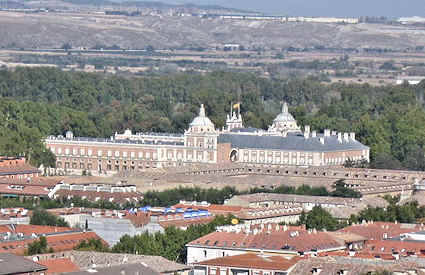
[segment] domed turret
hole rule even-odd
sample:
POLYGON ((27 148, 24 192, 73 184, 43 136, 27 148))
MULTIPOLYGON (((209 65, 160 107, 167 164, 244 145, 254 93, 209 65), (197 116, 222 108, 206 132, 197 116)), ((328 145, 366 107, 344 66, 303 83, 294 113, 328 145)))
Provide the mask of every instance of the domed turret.
POLYGON ((282 111, 274 120, 274 122, 296 122, 296 121, 292 115, 290 114, 288 110, 288 106, 286 102, 285 101, 282 107, 282 111))
POLYGON ((293 116, 289 112, 288 107, 288 103, 284 102, 281 113, 277 115, 277 117, 273 120, 273 124, 269 127, 268 132, 273 133, 281 133, 296 132, 300 132, 300 127, 298 126, 296 121, 293 116))
POLYGON ((215 131, 215 127, 213 123, 211 121, 205 114, 205 109, 203 104, 201 104, 199 115, 193 119, 193 120, 190 124, 189 123, 190 131, 195 132, 208 132, 215 131))
POLYGON ((74 135, 73 137, 73 132, 71 131, 67 131, 65 134, 66 139, 73 139, 74 135))

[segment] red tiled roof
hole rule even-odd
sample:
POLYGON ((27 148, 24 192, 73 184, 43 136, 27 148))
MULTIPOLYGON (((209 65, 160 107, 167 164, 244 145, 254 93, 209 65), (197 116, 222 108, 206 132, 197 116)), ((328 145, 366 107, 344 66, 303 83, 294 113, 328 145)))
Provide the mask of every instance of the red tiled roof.
POLYGON ((0 179, 0 184, 4 184, 8 185, 10 184, 25 185, 38 186, 53 187, 61 181, 45 177, 31 177, 29 181, 27 179, 7 178, 3 177, 1 178, 0 179))
POLYGON ((344 242, 332 236, 326 232, 314 232, 303 229, 300 227, 290 227, 280 226, 278 230, 276 230, 276 224, 270 225, 272 226, 265 225, 263 231, 258 231, 256 235, 252 232, 248 234, 245 232, 214 232, 209 234, 189 243, 190 246, 234 248, 252 250, 273 250, 299 252, 308 252, 314 250, 319 251, 329 249, 338 249, 345 248, 344 242))
POLYGON ((38 169, 30 165, 26 164, 16 164, 18 165, 4 166, 0 166, 0 175, 4 176, 7 175, 12 175, 27 174, 42 173, 38 169))
MULTIPOLYGON (((77 245, 84 240, 95 239, 101 239, 96 233, 92 232, 73 232, 55 235, 47 235, 46 238, 48 246, 54 250, 54 252, 59 252, 64 251, 71 250, 77 245)), ((0 242, 0 253, 12 253, 18 255, 23 255, 29 244, 33 242, 38 239, 25 239, 23 240, 14 241, 6 242, 0 242)))
POLYGON ((10 185, 0 184, 0 194, 20 195, 31 196, 48 196, 50 190, 47 189, 47 187, 41 186, 33 186, 28 184, 24 185, 18 184, 10 185))
POLYGON ((38 225, 28 225, 21 224, 17 225, 12 226, 10 225, 0 225, 0 233, 5 233, 9 232, 17 234, 20 233, 25 234, 23 235, 29 236, 33 233, 38 234, 36 235, 47 234, 70 231, 74 230, 74 229, 67 227, 46 226, 38 225))
POLYGON ((80 270, 78 266, 69 259, 67 258, 56 258, 54 259, 42 260, 38 261, 38 263, 47 267, 47 269, 48 267, 47 274, 59 274, 71 272, 78 271, 80 270))
POLYGON ((358 253, 366 253, 382 255, 388 254, 391 255, 396 251, 400 256, 404 256, 413 255, 425 257, 425 242, 417 241, 410 241, 388 240, 375 240, 371 241, 367 241, 365 247, 358 253))
POLYGON ((373 223, 368 223, 356 225, 349 226, 339 230, 339 232, 343 232, 352 233, 362 236, 370 240, 381 240, 387 238, 395 237, 400 235, 400 234, 413 232, 423 230, 423 226, 416 224, 390 223, 392 222, 375 222, 373 223))
POLYGON ((290 259, 280 256, 259 255, 251 253, 244 254, 213 259, 197 263, 196 265, 207 266, 219 266, 223 267, 244 268, 267 270, 285 271, 289 269, 299 261, 300 257, 294 257, 290 259))

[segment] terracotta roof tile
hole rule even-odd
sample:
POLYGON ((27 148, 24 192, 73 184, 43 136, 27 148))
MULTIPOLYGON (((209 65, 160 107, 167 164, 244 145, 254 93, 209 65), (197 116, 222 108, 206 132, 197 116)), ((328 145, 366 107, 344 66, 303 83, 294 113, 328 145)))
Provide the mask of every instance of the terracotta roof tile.
POLYGON ((54 186, 60 182, 60 181, 53 179, 45 177, 31 177, 29 181, 27 179, 7 178, 0 178, 0 184, 7 184, 5 185, 12 184, 26 185, 37 186, 42 186, 49 187, 53 188, 54 186))
POLYGON ((73 231, 74 229, 67 227, 46 226, 38 225, 31 225, 20 224, 16 225, 0 225, 0 233, 5 233, 9 232, 14 233, 16 234, 21 233, 27 236, 29 236, 33 233, 38 234, 36 235, 47 234, 56 233, 60 232, 73 231))
POLYGON ((12 175, 27 174, 31 174, 38 173, 36 174, 42 173, 38 169, 28 164, 17 164, 19 165, 4 166, 0 166, 0 174, 1 176, 12 175))
POLYGON ((250 232, 238 230, 230 232, 214 232, 200 238, 189 243, 188 246, 215 247, 221 247, 245 249, 286 251, 295 253, 300 252, 306 252, 333 249, 337 250, 345 248, 344 242, 339 239, 333 237, 325 232, 309 231, 299 227, 291 227, 279 226, 275 224, 264 225, 263 231, 256 229, 248 231, 250 232))
POLYGON ((196 265, 205 266, 219 266, 223 267, 244 268, 260 269, 265 270, 285 271, 289 269, 299 261, 300 257, 295 257, 288 259, 282 256, 278 256, 262 255, 251 253, 244 254, 213 259, 197 263, 196 265))
POLYGON ((43 260, 38 261, 38 263, 48 268, 47 273, 48 274, 62 274, 62 273, 78 271, 80 270, 78 266, 69 259, 67 258, 57 258, 53 259, 43 260))
POLYGON ((356 225, 349 226, 339 230, 339 232, 343 232, 352 233, 362 236, 370 240, 381 240, 387 238, 395 237, 401 235, 399 234, 414 232, 419 231, 424 229, 423 226, 416 224, 390 223, 392 222, 375 222, 371 223, 367 223, 356 225))
POLYGON ((47 187, 43 186, 32 186, 28 184, 24 185, 25 184, 12 184, 10 185, 0 184, 0 194, 20 195, 25 196, 40 196, 47 197, 50 191, 47 187))
MULTIPOLYGON (((73 232, 54 235, 47 235, 46 238, 48 246, 52 248, 56 252, 71 250, 77 245, 84 240, 95 239, 101 239, 98 235, 93 232, 80 232, 73 232)), ((29 238, 31 239, 26 239, 14 241, 0 242, 0 253, 12 253, 18 255, 23 255, 29 244, 33 242, 38 239, 29 238)))
POLYGON ((402 256, 407 256, 414 255, 422 257, 425 257, 425 242, 417 241, 410 241, 388 240, 373 240, 371 241, 367 241, 365 247, 358 253, 367 253, 379 255, 383 255, 387 254, 391 255, 395 252, 402 256))

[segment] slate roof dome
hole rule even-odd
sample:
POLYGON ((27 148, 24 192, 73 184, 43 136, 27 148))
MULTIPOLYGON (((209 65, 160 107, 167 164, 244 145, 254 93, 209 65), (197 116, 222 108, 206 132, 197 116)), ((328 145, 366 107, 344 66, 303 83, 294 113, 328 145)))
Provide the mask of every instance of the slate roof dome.
POLYGON ((295 121, 294 117, 290 114, 288 110, 288 106, 286 102, 283 104, 282 111, 273 121, 276 122, 295 122, 295 121))
POLYGON ((68 130, 65 134, 66 139, 73 139, 74 135, 73 137, 73 132, 68 130))
POLYGON ((214 128, 214 125, 208 117, 206 117, 205 113, 205 109, 203 104, 201 104, 199 115, 193 119, 189 126, 192 127, 210 127, 214 128))

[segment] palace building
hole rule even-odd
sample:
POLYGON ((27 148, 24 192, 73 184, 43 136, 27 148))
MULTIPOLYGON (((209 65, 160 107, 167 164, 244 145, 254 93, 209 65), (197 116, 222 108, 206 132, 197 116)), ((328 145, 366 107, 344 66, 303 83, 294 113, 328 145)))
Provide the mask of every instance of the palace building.
POLYGON ((303 133, 292 115, 288 112, 288 105, 284 102, 282 111, 274 120, 272 125, 266 130, 244 127, 241 113, 231 110, 226 120, 226 126, 221 129, 217 129, 205 113, 205 107, 201 105, 199 115, 189 124, 189 128, 182 134, 154 133, 133 133, 130 129, 121 134, 116 133, 111 138, 98 138, 74 137, 72 132, 68 131, 65 136, 50 136, 46 138, 45 144, 57 157, 56 169, 66 173, 81 173, 88 170, 93 174, 113 174, 122 171, 142 171, 149 168, 174 167, 197 164, 219 164, 231 162, 262 165, 329 166, 339 166, 349 159, 355 161, 365 160, 369 162, 369 148, 356 140, 355 133, 339 133, 325 129, 322 134, 310 130, 310 126, 305 126, 303 133))

